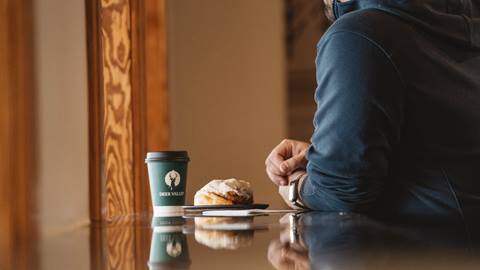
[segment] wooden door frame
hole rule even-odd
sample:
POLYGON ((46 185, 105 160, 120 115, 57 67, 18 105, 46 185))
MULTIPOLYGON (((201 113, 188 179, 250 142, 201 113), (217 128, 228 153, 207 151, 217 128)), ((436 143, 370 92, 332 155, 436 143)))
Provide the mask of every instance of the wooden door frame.
POLYGON ((35 209, 37 173, 35 117, 36 109, 35 102, 34 57, 33 4, 31 0, 0 0, 0 164, 0 269, 30 269, 35 268, 38 261, 36 241, 37 237, 37 224, 35 220, 35 209))
POLYGON ((90 235, 91 265, 94 269, 112 268, 131 269, 144 267, 148 252, 144 247, 149 245, 150 237, 147 230, 142 230, 132 224, 137 222, 132 217, 151 213, 152 208, 144 159, 147 151, 168 149, 167 81, 166 28, 166 0, 86 0, 89 96, 89 115, 90 217, 93 222, 90 235), (123 106, 124 111, 115 112, 111 107, 114 102, 123 106), (112 76, 124 79, 121 84, 112 83, 112 76), (98 226, 106 223, 114 223, 116 226, 98 226), (128 100, 127 104, 120 103, 124 100, 128 100), (113 118, 112 112, 116 113, 113 118), (116 39, 111 38, 116 35, 116 39))
POLYGON ((166 0, 118 0, 114 1, 86 0, 88 61, 89 102, 90 210, 91 219, 95 221, 111 221, 128 215, 152 212, 144 159, 147 150, 160 150, 168 148, 168 121, 167 106, 166 12, 165 8, 166 0), (112 100, 118 101, 119 95, 129 101, 124 105, 124 112, 112 111, 112 100), (106 82, 105 75, 109 81, 112 76, 121 77, 126 84, 118 84, 106 82), (115 41, 109 39, 114 35, 123 35, 115 41), (111 154, 111 149, 118 150, 111 154), (117 132, 112 135, 112 129, 117 132), (124 124, 118 127, 117 123, 124 124))

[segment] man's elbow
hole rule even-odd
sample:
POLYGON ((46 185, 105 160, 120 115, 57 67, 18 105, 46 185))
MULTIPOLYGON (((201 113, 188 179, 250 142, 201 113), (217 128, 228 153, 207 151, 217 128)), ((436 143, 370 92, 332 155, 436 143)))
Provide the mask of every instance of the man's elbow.
POLYGON ((381 192, 380 186, 368 186, 370 187, 355 185, 320 185, 306 182, 302 190, 302 198, 304 203, 309 209, 319 211, 349 212, 364 213, 370 212, 375 207, 381 192))

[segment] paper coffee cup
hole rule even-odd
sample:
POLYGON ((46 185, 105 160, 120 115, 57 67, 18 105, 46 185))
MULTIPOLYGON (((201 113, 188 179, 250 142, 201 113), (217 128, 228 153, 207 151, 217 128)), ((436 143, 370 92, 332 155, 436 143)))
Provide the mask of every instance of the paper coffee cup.
POLYGON ((189 160, 188 153, 185 151, 163 151, 161 152, 151 152, 147 153, 146 162, 148 169, 149 181, 154 212, 154 216, 171 216, 176 214, 180 215, 183 212, 182 207, 185 203, 187 175, 187 167, 189 160))

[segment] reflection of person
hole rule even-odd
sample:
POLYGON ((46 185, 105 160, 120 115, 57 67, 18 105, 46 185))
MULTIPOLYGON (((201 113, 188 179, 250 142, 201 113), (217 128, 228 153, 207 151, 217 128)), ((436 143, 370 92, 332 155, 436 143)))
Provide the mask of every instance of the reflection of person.
POLYGON ((298 241, 291 242, 291 233, 287 230, 283 230, 278 238, 270 242, 268 253, 268 258, 271 264, 277 269, 390 269, 393 265, 397 269, 411 269, 413 265, 418 265, 419 261, 427 268, 437 269, 439 265, 443 267, 445 262, 437 259, 447 254, 456 257, 454 266, 458 268, 469 264, 477 265, 473 262, 478 262, 478 255, 468 242, 463 226, 457 227, 450 224, 439 225, 419 224, 405 226, 384 223, 358 214, 343 214, 319 212, 302 213, 297 221, 298 233, 298 241))
POLYGON ((326 1, 337 19, 323 36, 317 47, 317 87, 315 97, 317 108, 314 118, 315 129, 310 144, 286 139, 273 150, 266 161, 268 175, 275 184, 283 186, 295 179, 299 179, 297 190, 299 197, 298 202, 311 209, 329 211, 365 211, 386 210, 393 215, 404 214, 456 219, 468 222, 480 214, 480 71, 480 2, 470 0, 439 1, 435 0, 390 1, 384 0, 362 0, 338 1, 326 1))
MULTIPOLYGON (((310 264, 308 255, 308 251, 305 246, 299 243, 291 243, 285 240, 284 236, 274 240, 269 244, 268 253, 268 258, 271 264, 277 269, 296 269, 301 270, 310 269, 310 264)), ((288 232, 283 232, 284 234, 288 232)))
MULTIPOLYGON (((277 269, 294 269, 303 270, 310 269, 310 262, 308 254, 308 250, 303 239, 300 235, 293 240, 291 236, 292 225, 297 226, 297 224, 290 224, 290 226, 285 227, 281 230, 279 238, 271 241, 268 248, 268 259, 273 266, 277 269)), ((290 220, 291 214, 286 214, 280 221, 280 223, 286 223, 290 220)), ((295 223, 297 223, 296 219, 293 219, 295 223)), ((294 233, 299 233, 298 231, 294 233)))

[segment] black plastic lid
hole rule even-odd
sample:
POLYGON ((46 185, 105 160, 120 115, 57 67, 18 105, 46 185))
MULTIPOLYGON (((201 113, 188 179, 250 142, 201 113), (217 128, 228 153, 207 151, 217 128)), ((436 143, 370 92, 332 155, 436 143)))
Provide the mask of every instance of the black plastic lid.
POLYGON ((190 160, 188 156, 188 152, 186 151, 161 151, 157 152, 148 152, 146 157, 145 162, 164 161, 189 162, 188 161, 190 160))

